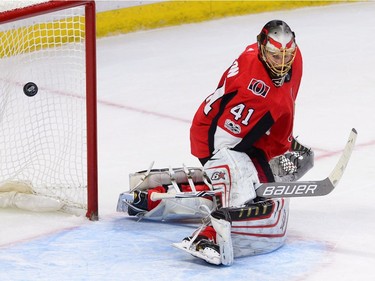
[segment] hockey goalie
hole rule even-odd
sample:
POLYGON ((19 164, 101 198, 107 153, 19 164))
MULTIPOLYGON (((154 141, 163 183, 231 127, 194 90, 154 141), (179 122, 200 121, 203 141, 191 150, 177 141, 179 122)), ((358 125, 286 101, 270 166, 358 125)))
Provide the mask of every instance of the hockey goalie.
POLYGON ((254 44, 247 46, 245 50, 223 74, 215 92, 204 100, 194 117, 190 131, 191 151, 200 161, 204 168, 190 168, 150 170, 130 175, 130 191, 119 195, 118 211, 128 212, 128 214, 156 220, 166 220, 174 217, 203 218, 204 224, 189 237, 174 245, 196 257, 217 265, 231 265, 235 257, 247 256, 270 252, 279 248, 285 243, 289 209, 289 198, 273 198, 267 199, 257 196, 256 190, 260 183, 287 181, 295 181, 305 174, 313 165, 314 154, 311 150, 298 143, 293 136, 294 107, 302 75, 302 57, 295 40, 295 34, 286 23, 280 20, 272 20, 263 27, 254 44))

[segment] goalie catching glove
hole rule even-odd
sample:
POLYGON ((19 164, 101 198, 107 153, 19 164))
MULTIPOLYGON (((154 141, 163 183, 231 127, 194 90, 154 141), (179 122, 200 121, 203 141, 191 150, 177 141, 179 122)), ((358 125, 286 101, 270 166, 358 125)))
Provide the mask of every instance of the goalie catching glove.
POLYGON ((291 151, 287 152, 280 156, 273 158, 269 163, 272 171, 276 182, 293 182, 298 180, 308 172, 314 165, 314 153, 311 149, 306 147, 301 144, 294 138, 291 145, 291 151))

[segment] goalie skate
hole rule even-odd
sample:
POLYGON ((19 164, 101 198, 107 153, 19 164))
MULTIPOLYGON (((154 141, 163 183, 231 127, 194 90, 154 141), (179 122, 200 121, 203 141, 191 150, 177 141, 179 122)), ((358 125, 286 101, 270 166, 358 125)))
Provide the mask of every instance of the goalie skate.
POLYGON ((195 249, 195 245, 190 243, 189 241, 183 241, 179 243, 173 243, 172 245, 176 248, 188 253, 195 257, 203 260, 210 264, 219 265, 221 264, 221 258, 219 252, 210 247, 206 247, 203 249, 198 251, 195 249))
POLYGON ((134 200, 134 195, 130 193, 126 192, 122 193, 119 196, 118 202, 116 210, 118 212, 128 212, 129 206, 134 200))
POLYGON ((135 216, 133 215, 141 216, 145 215, 147 212, 147 192, 137 191, 136 191, 132 193, 126 192, 121 193, 118 200, 117 208, 117 212, 124 212, 129 214, 130 215, 135 216))

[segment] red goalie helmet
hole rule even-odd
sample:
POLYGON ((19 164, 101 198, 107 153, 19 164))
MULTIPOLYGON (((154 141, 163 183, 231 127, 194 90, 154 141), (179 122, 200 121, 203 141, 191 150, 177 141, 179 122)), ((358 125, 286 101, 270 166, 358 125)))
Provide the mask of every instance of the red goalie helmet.
POLYGON ((285 77, 289 71, 293 63, 296 54, 297 46, 295 40, 295 34, 285 22, 280 20, 272 20, 265 25, 257 37, 257 40, 261 59, 265 64, 271 78, 276 79, 285 77))

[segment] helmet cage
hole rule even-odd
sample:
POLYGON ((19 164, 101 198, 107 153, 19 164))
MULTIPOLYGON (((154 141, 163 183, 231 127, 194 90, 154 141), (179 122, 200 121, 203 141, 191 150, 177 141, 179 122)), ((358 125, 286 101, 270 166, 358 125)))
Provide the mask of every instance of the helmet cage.
POLYGON ((285 76, 289 71, 294 61, 296 54, 297 47, 291 48, 279 48, 281 49, 273 48, 268 46, 269 44, 265 45, 261 45, 261 52, 262 58, 265 63, 270 71, 275 75, 279 77, 285 76))

